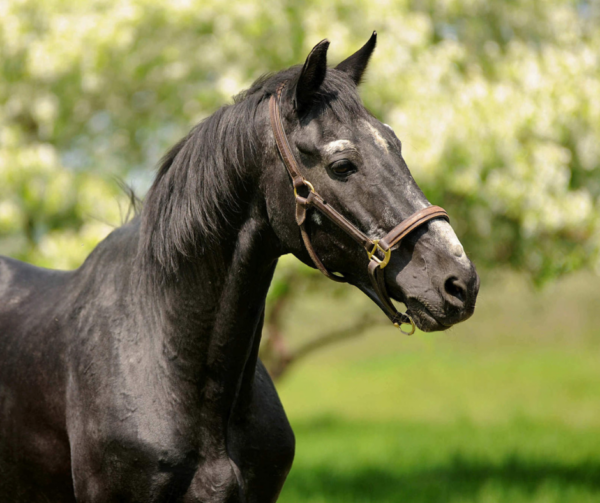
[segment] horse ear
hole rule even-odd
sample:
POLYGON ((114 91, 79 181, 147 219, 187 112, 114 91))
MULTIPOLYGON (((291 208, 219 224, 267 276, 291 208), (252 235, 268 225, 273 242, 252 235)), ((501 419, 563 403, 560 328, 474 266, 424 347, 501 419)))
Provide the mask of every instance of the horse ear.
POLYGON ((296 88, 295 107, 298 112, 302 114, 312 105, 315 94, 323 82, 326 74, 327 66, 327 51, 330 43, 326 38, 320 42, 312 49, 307 58, 300 75, 296 88))
POLYGON ((354 82, 359 86, 371 56, 376 46, 377 38, 377 33, 375 30, 372 35, 365 45, 355 53, 337 65, 336 69, 343 72, 347 73, 354 82))

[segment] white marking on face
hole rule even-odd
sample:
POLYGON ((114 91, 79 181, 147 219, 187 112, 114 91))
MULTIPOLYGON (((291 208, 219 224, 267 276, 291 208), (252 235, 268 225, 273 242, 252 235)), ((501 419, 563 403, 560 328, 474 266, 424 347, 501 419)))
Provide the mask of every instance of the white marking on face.
POLYGON ((337 140, 332 142, 331 142, 324 146, 324 150, 326 154, 331 155, 341 151, 348 150, 354 150, 356 149, 354 145, 351 141, 347 140, 337 140))
POLYGON ((429 233, 431 234, 433 241, 437 243, 439 246, 446 247, 451 254, 462 261, 467 261, 468 259, 464 251, 464 249, 450 224, 442 219, 437 219, 429 222, 429 233))
POLYGON ((318 225, 322 225, 322 218, 319 212, 317 211, 312 211, 311 213, 311 217, 312 221, 316 223, 318 225))
POLYGON ((367 121, 364 121, 370 133, 374 139, 377 144, 385 150, 385 152, 388 152, 388 144, 386 140, 385 140, 378 130, 367 121))

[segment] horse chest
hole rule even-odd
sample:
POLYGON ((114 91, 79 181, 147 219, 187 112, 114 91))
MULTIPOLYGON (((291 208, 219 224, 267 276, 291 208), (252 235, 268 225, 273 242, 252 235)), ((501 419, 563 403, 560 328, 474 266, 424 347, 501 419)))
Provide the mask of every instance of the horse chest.
POLYGON ((188 409, 181 407, 182 395, 165 400, 150 383, 146 398, 140 402, 121 391, 110 407, 90 406, 74 413, 70 429, 76 496, 83 501, 95 501, 99 494, 126 494, 131 501, 172 501, 175 496, 187 502, 262 502, 275 501, 291 465, 294 449, 293 435, 273 386, 263 367, 258 365, 250 395, 240 407, 233 406, 228 418, 201 407, 188 409))

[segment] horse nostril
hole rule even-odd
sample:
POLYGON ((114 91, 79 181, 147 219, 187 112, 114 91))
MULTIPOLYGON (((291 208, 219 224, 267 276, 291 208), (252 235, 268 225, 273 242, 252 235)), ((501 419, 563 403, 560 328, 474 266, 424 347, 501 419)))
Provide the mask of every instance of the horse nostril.
POLYGON ((465 284, 455 276, 451 276, 445 281, 444 286, 445 291, 449 296, 459 300, 462 305, 465 302, 467 297, 467 290, 465 284))

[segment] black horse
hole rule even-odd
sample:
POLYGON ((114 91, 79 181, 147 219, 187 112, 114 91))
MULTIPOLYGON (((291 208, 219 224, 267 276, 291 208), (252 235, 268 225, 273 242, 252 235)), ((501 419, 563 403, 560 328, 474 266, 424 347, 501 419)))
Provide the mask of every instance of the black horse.
MULTIPOLYGON (((66 272, 41 269, 7 258, 0 258, 0 500, 4 502, 275 502, 294 456, 294 437, 272 382, 257 357, 267 291, 279 256, 290 252, 307 264, 313 265, 295 219, 295 202, 291 181, 277 150, 269 116, 269 99, 286 83, 279 101, 284 127, 300 169, 327 201, 372 240, 382 236, 408 216, 430 206, 401 157, 401 143, 390 129, 371 116, 361 103, 356 90, 375 45, 375 34, 362 49, 333 69, 326 66, 327 41, 317 44, 304 64, 262 79, 196 127, 166 155, 139 215, 102 241, 78 270, 66 272)), ((406 304, 410 316, 423 331, 442 330, 471 316, 479 286, 478 276, 448 222, 436 218, 415 229, 392 254, 382 280, 391 297, 406 304)), ((312 246, 328 270, 337 272, 377 301, 367 274, 365 253, 346 233, 316 210, 309 210, 306 225, 312 246)))

